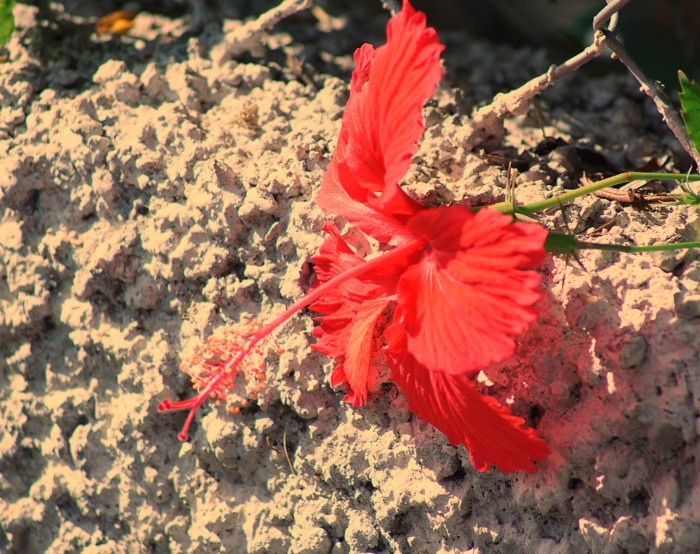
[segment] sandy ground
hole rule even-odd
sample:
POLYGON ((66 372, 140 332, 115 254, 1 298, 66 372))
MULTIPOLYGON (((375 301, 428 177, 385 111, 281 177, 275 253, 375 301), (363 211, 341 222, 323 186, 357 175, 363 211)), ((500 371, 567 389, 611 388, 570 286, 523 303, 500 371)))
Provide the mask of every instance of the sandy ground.
MULTIPOLYGON (((474 472, 465 449, 450 446, 444 436, 412 417, 401 394, 387 382, 367 407, 354 411, 328 383, 331 361, 309 349, 313 320, 304 312, 278 333, 267 360, 267 386, 258 401, 235 416, 209 403, 196 418, 189 443, 176 440, 185 414, 158 414, 159 401, 192 396, 189 379, 178 367, 188 352, 220 326, 277 314, 301 295, 299 273, 320 244, 324 216, 312 201, 337 138, 354 48, 363 40, 378 40, 387 16, 378 14, 361 33, 357 17, 321 22, 306 12, 233 53, 225 44, 240 23, 232 20, 188 39, 185 22, 142 12, 130 36, 110 39, 85 33, 56 38, 36 27, 34 8, 17 6, 18 29, 8 47, 9 60, 0 67, 0 552, 180 553, 473 552, 699 552, 700 262, 696 252, 651 256, 590 253, 576 261, 550 257, 541 268, 545 292, 538 322, 520 339, 517 356, 485 372, 482 387, 534 426, 554 452, 535 475, 474 472)), ((527 202, 579 185, 580 174, 631 169, 657 160, 668 170, 684 169, 686 162, 651 106, 625 75, 596 78, 574 77, 556 87, 539 105, 544 120, 524 117, 510 122, 500 153, 515 160, 518 199, 527 202)), ((428 130, 405 184, 424 203, 489 202, 501 196, 509 175, 495 156, 464 151, 464 121, 473 105, 546 69, 550 61, 542 52, 513 49, 445 33, 447 78, 425 110, 428 130)), ((643 244, 692 238, 697 215, 690 207, 628 206, 594 196, 541 217, 542 223, 598 241, 643 244)))

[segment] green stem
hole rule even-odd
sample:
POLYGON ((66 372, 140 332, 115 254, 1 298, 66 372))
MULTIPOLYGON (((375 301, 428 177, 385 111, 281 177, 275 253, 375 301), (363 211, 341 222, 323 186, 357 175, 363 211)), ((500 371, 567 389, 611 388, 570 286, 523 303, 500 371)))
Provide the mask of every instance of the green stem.
POLYGON ((508 202, 502 202, 488 207, 505 214, 515 214, 528 215, 551 208, 560 206, 577 198, 603 189, 637 180, 649 180, 653 179, 683 181, 700 181, 700 174, 692 174, 650 173, 640 172, 625 172, 575 189, 554 197, 538 201, 530 204, 515 206, 508 202))
POLYGON ((670 243, 666 243, 642 246, 607 244, 595 243, 580 241, 573 235, 566 234, 550 231, 545 242, 545 249, 549 252, 554 254, 575 255, 578 250, 593 250, 610 251, 626 253, 636 253, 662 251, 670 251, 683 249, 700 248, 700 241, 670 243))
POLYGON ((669 243, 641 246, 606 244, 602 244, 576 241, 576 249, 580 250, 587 249, 628 253, 654 252, 661 251, 670 251, 684 249, 696 248, 700 247, 700 241, 690 242, 669 243))

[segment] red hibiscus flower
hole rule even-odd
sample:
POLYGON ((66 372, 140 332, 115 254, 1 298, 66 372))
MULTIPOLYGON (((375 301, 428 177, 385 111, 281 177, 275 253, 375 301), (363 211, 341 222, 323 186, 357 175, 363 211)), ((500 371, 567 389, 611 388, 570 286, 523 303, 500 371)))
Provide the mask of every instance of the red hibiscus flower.
MULTIPOLYGON (((388 363, 393 381, 405 392, 412 411, 447 435, 449 441, 466 445, 476 468, 483 471, 493 464, 503 471, 534 470, 533 460, 541 460, 549 453, 545 443, 493 399, 481 396, 469 377, 490 364, 511 357, 515 348, 514 341, 537 316, 532 306, 538 299, 539 275, 527 270, 543 261, 546 230, 536 224, 512 223, 509 217, 487 209, 474 213, 460 206, 426 209, 407 195, 399 186, 423 133, 422 106, 433 93, 442 73, 439 57, 443 49, 434 30, 426 26, 424 16, 405 1, 402 10, 387 24, 387 44, 376 49, 366 44, 355 53, 356 66, 336 150, 316 199, 326 212, 344 216, 350 224, 378 241, 383 248, 402 250, 402 254, 347 282, 310 307, 323 315, 315 334, 319 340, 314 348, 338 360, 330 383, 347 383, 350 390, 345 400, 356 406, 364 405, 376 383, 379 363, 388 363)), ((329 236, 315 260, 319 285, 363 261, 332 225, 326 228, 329 236)))
MULTIPOLYGON (((344 236, 332 222, 323 227, 328 237, 313 260, 317 279, 307 295, 270 323, 221 347, 221 341, 204 348, 197 361, 186 365, 201 393, 188 401, 160 403, 159 410, 187 409, 191 410, 180 437, 184 439, 196 409, 208 396, 225 399, 224 387, 231 387, 247 369, 243 359, 259 351, 259 342, 306 305, 319 314, 314 348, 337 360, 330 384, 349 387, 345 400, 357 407, 365 404, 377 386, 381 367, 389 367, 391 379, 406 395, 410 410, 445 434, 451 443, 466 445, 475 467, 483 472, 492 464, 503 472, 536 470, 533 461, 543 460, 549 451, 546 443, 494 399, 480 395, 471 379, 479 370, 514 355, 515 340, 537 316, 532 306, 539 298, 540 276, 530 269, 543 261, 546 230, 536 224, 513 223, 509 217, 487 208, 475 213, 459 205, 427 209, 404 192, 399 183, 409 168, 418 141, 424 131, 421 109, 441 78, 440 54, 443 48, 434 29, 426 27, 425 16, 404 0, 403 8, 387 25, 387 43, 376 49, 366 44, 355 52, 356 65, 338 143, 316 199, 326 213, 343 216, 350 225, 344 236), (370 236, 380 247, 372 254, 370 236)), ((261 385, 261 369, 254 364, 254 393, 261 385)))

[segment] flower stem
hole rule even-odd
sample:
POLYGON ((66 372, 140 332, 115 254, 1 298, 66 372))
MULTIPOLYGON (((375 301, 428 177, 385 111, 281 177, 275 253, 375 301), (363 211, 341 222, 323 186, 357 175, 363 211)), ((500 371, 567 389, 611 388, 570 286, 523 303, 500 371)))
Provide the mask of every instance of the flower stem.
POLYGON ((595 243, 580 241, 573 235, 554 232, 550 231, 545 242, 545 249, 549 252, 554 254, 575 255, 578 250, 592 250, 609 251, 627 253, 637 253, 663 251, 669 251, 694 248, 700 247, 700 241, 668 243, 641 246, 629 245, 623 245, 600 243, 595 243))
POLYGON ((644 172, 626 172, 589 184, 556 196, 529 204, 516 206, 509 202, 501 202, 488 207, 505 214, 514 214, 527 215, 565 204, 577 198, 605 188, 627 183, 636 180, 649 180, 653 179, 683 181, 700 181, 700 175, 694 174, 648 173, 644 172))
POLYGON ((582 250, 587 249, 628 253, 656 252, 659 251, 670 251, 684 249, 696 248, 700 247, 700 241, 688 242, 668 243, 642 246, 626 245, 604 244, 591 243, 580 241, 576 241, 576 249, 582 250))

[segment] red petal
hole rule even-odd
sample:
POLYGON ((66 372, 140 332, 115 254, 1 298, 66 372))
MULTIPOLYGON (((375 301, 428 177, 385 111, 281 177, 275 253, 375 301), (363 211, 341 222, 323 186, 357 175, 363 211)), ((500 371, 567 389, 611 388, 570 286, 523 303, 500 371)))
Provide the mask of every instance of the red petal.
POLYGON ((364 302, 360 307, 351 325, 343 367, 343 372, 352 391, 354 399, 353 405, 357 407, 366 404, 368 391, 376 385, 377 375, 377 370, 372 362, 379 343, 373 338, 377 325, 381 320, 381 316, 389 304, 389 300, 381 299, 373 301, 364 302))
POLYGON ((332 387, 336 387, 340 385, 348 382, 348 379, 344 371, 343 364, 342 362, 339 362, 334 369, 331 375, 330 383, 332 387))
POLYGON ((365 233, 383 243, 390 244, 394 243, 401 239, 408 239, 410 235, 405 228, 405 222, 392 216, 369 205, 370 201, 368 191, 358 186, 344 164, 343 181, 339 175, 338 149, 335 156, 329 165, 322 180, 322 184, 316 196, 317 203, 326 213, 341 215, 349 222, 355 225, 365 233))
MULTIPOLYGON (((356 305, 351 306, 331 306, 330 309, 336 309, 329 313, 331 314, 317 319, 321 324, 312 331, 317 340, 311 347, 313 349, 325 354, 337 360, 342 360, 345 356, 349 334, 349 326, 355 314, 356 305)), ((320 311, 312 304, 311 309, 315 311, 320 311)))
POLYGON ((324 178, 316 200, 325 211, 341 215, 379 241, 387 243, 398 237, 407 237, 402 225, 406 219, 423 208, 405 194, 398 185, 408 169, 418 141, 424 130, 421 111, 423 104, 433 93, 442 73, 439 57, 443 48, 434 29, 426 27, 424 14, 417 12, 405 0, 403 8, 387 25, 387 44, 376 49, 366 44, 355 52, 356 69, 352 76, 350 96, 343 118, 343 124, 334 157, 324 178))
POLYGON ((363 68, 370 77, 356 80, 357 87, 348 103, 343 123, 349 133, 345 158, 355 177, 362 186, 372 191, 391 195, 409 167, 418 140, 424 132, 421 109, 424 103, 434 92, 442 73, 439 57, 443 48, 434 29, 426 27, 425 14, 416 11, 406 0, 401 11, 389 21, 387 28, 387 44, 375 50, 369 69, 363 68))
POLYGON ((312 345, 313 349, 339 360, 331 376, 331 386, 346 383, 350 386, 350 391, 344 400, 356 407, 366 404, 369 392, 376 385, 377 373, 375 363, 376 354, 380 345, 379 340, 374 338, 377 326, 382 320, 381 316, 391 301, 385 299, 369 300, 359 304, 345 306, 333 314, 320 318, 321 325, 312 332, 319 339, 312 345))
POLYGON ((549 448, 533 429, 522 428, 523 419, 512 415, 493 398, 482 396, 466 375, 451 375, 441 372, 430 371, 419 363, 410 354, 406 353, 398 358, 390 358, 392 380, 401 388, 406 395, 410 410, 445 434, 451 444, 464 444, 468 450, 475 468, 480 471, 486 471, 491 463, 504 473, 523 470, 530 472, 537 471, 532 461, 542 461, 549 452, 549 448))
POLYGON ((314 269, 317 279, 312 287, 312 289, 335 276, 363 262, 362 258, 356 255, 351 247, 341 236, 337 226, 332 222, 326 222, 323 227, 323 231, 329 235, 322 244, 317 255, 312 258, 314 265, 314 269))
POLYGON ((544 254, 543 246, 547 231, 538 225, 510 222, 510 218, 491 210, 481 210, 476 215, 466 208, 452 206, 425 210, 411 219, 407 227, 428 242, 429 250, 422 260, 405 271, 397 286, 398 305, 393 324, 406 332, 408 351, 422 364, 431 370, 453 374, 472 373, 512 355, 515 348, 512 338, 522 333, 537 314, 531 306, 540 296, 538 290, 540 279, 536 272, 522 270, 542 261, 544 254))
MULTIPOLYGON (((388 276, 382 274, 382 267, 376 283, 371 280, 349 279, 311 305, 309 309, 326 315, 317 319, 321 324, 313 330, 313 334, 319 340, 311 347, 336 359, 338 363, 331 376, 332 385, 348 382, 350 391, 344 399, 357 407, 366 404, 369 390, 376 384, 377 372, 373 363, 378 344, 374 337, 376 328, 381 316, 389 302, 386 298, 386 285, 395 286, 397 270, 388 276)), ((330 234, 317 255, 313 258, 317 279, 312 288, 317 287, 347 270, 365 262, 353 250, 334 224, 329 222, 323 229, 330 234)), ((350 237, 355 246, 362 249, 370 247, 361 235, 351 233, 350 237)), ((404 267, 411 263, 410 259, 404 262, 404 267)))
MULTIPOLYGON (((356 249, 366 253, 370 250, 370 246, 362 235, 354 229, 342 237, 334 222, 327 222, 324 226, 324 231, 329 234, 320 249, 318 254, 312 258, 317 279, 312 286, 312 290, 324 283, 350 269, 364 263, 364 259, 355 253, 349 242, 356 249)), ((386 283, 379 282, 371 276, 362 280, 355 278, 347 280, 341 284, 333 291, 327 294, 310 306, 310 310, 326 314, 332 314, 344 307, 348 308, 357 305, 367 299, 376 298, 384 293, 386 283)), ((352 309, 354 314, 356 307, 352 309)))
POLYGON ((545 252, 543 245, 548 232, 540 225, 519 222, 513 223, 511 217, 490 209, 482 209, 475 213, 459 205, 432 209, 413 217, 408 226, 409 230, 416 235, 422 237, 447 258, 455 256, 475 269, 498 270, 519 269, 536 266, 544 260, 545 252))

